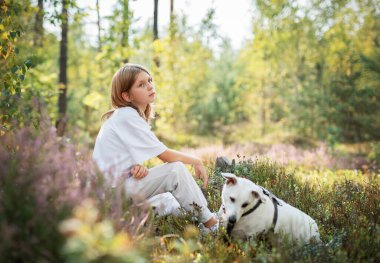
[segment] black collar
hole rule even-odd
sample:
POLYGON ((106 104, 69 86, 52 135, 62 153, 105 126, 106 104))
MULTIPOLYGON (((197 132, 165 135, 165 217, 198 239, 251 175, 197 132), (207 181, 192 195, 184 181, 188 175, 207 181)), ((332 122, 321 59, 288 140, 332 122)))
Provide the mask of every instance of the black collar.
MULTIPOLYGON (((274 232, 275 227, 277 222, 278 216, 278 204, 279 204, 278 200, 274 197, 273 196, 270 198, 274 206, 274 214, 272 222, 272 225, 270 230, 274 232)), ((263 201, 259 200, 254 207, 249 210, 242 215, 242 217, 248 215, 257 209, 262 203, 262 202, 263 201)), ((266 194, 265 191, 264 194, 266 194)))
MULTIPOLYGON (((278 201, 274 195, 262 188, 263 193, 268 196, 271 200, 274 206, 274 214, 270 231, 274 232, 275 227, 277 222, 278 216, 278 205, 282 206, 281 205, 279 201, 278 201)), ((261 198, 256 204, 256 205, 242 215, 243 216, 241 217, 246 216, 255 211, 262 203, 261 198)), ((227 228, 227 233, 230 237, 230 235, 235 224, 232 224, 228 223, 227 228)))
POLYGON ((262 203, 261 199, 259 199, 259 200, 254 207, 253 207, 242 215, 242 217, 247 215, 255 211, 262 203))

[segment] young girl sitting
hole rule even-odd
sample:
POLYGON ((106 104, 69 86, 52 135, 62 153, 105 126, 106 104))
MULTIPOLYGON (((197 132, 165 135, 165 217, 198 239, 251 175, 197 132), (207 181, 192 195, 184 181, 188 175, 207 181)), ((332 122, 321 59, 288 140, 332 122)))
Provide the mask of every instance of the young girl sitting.
POLYGON ((153 114, 152 104, 156 93, 152 77, 148 70, 140 65, 132 64, 126 64, 113 75, 111 97, 113 109, 104 114, 102 119, 106 119, 101 128, 97 137, 93 154, 93 159, 111 182, 114 187, 118 184, 124 183, 125 194, 133 199, 141 198, 167 202, 163 206, 174 206, 172 202, 166 193, 170 192, 175 198, 174 202, 178 204, 187 211, 194 211, 197 206, 200 210, 199 219, 205 227, 206 232, 210 230, 215 231, 218 227, 218 221, 214 214, 208 209, 205 197, 194 179, 184 164, 192 164, 195 170, 195 178, 203 178, 203 188, 206 187, 208 178, 205 168, 199 158, 167 148, 154 134, 149 126, 149 122, 153 114), (148 169, 140 164, 154 157, 158 157, 164 164, 148 169), (159 197, 166 195, 164 199, 159 197))

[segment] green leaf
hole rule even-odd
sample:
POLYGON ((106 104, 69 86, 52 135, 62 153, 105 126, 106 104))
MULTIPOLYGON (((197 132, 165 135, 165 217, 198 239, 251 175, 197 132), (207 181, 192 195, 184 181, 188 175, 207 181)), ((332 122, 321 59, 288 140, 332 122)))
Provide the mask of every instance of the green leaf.
POLYGON ((21 81, 23 81, 25 79, 25 75, 22 74, 18 76, 21 81))
POLYGON ((28 69, 33 66, 33 65, 32 61, 28 59, 28 60, 24 62, 26 63, 24 63, 28 69))
POLYGON ((13 73, 17 72, 17 71, 19 68, 17 65, 13 67, 12 66, 11 72, 13 73))
POLYGON ((14 38, 18 35, 17 34, 15 31, 11 31, 10 34, 11 38, 15 39, 14 38))

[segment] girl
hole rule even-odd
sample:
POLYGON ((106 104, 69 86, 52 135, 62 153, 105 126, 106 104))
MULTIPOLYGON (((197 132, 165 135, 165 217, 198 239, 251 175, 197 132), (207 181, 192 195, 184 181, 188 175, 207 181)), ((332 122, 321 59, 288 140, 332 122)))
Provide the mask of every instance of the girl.
POLYGON ((165 192, 170 192, 186 211, 194 211, 195 207, 201 208, 199 218, 205 227, 206 232, 210 230, 215 231, 218 227, 218 219, 207 209, 207 202, 196 182, 184 164, 190 164, 194 166, 196 178, 202 177, 204 189, 207 185, 208 177, 204 166, 199 158, 167 148, 154 134, 150 129, 149 122, 153 115, 152 103, 154 102, 156 92, 151 75, 147 69, 139 65, 133 64, 126 64, 113 75, 111 97, 113 109, 104 114, 102 119, 106 119, 101 128, 96 140, 93 157, 99 168, 103 171, 114 187, 118 184, 124 183, 126 195, 135 199, 138 196, 145 199, 154 198, 165 192), (141 165, 144 161, 157 157, 166 163, 148 170, 141 165))

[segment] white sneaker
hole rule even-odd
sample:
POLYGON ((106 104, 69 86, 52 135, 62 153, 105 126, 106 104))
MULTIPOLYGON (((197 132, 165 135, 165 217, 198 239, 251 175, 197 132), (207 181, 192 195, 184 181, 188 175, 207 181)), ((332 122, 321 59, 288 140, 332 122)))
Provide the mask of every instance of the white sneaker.
POLYGON ((217 219, 217 223, 212 226, 209 228, 204 226, 204 224, 202 223, 199 224, 198 227, 201 233, 207 234, 214 233, 218 233, 218 232, 220 225, 218 217, 216 217, 217 219))

